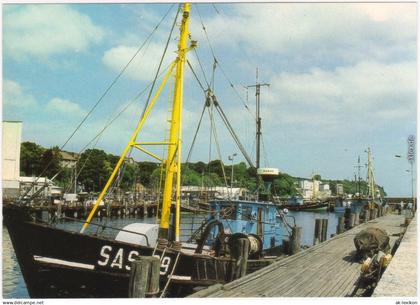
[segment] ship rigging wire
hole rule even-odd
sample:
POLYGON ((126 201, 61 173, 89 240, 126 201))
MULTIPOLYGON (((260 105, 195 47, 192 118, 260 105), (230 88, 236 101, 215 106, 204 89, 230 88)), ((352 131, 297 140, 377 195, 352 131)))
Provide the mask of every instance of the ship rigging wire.
MULTIPOLYGON (((178 17, 181 10, 181 4, 179 4, 178 9, 173 22, 167 39, 165 45, 163 52, 160 59, 159 64, 150 88, 146 102, 144 105, 141 116, 139 117, 141 118, 143 117, 148 106, 157 80, 159 76, 161 67, 162 67, 163 61, 166 55, 168 47, 170 43, 174 29, 175 28, 178 17)), ((117 179, 115 179, 108 193, 109 194, 113 192, 117 185, 118 188, 120 183, 120 182, 124 174, 126 167, 124 163, 118 175, 117 179)), ((133 148, 131 147, 126 157, 130 159, 133 148)))
MULTIPOLYGON (((64 148, 90 116, 101 102, 103 101, 105 97, 110 91, 122 76, 130 65, 146 44, 152 37, 161 25, 171 11, 175 4, 172 4, 157 24, 143 42, 138 48, 134 54, 127 63, 120 71, 117 75, 98 99, 88 112, 79 123, 70 135, 66 140, 59 148, 60 151, 64 149, 64 148)), ((38 182, 39 178, 43 176, 54 160, 50 160, 50 161, 32 183, 34 185, 38 182)), ((32 188, 28 188, 28 190, 20 197, 18 201, 21 202, 28 194, 32 188)), ((32 199, 33 195, 29 198, 32 199)), ((58 176, 56 174, 54 177, 58 176)))
POLYGON ((199 10, 197 5, 193 7, 196 9, 201 23, 202 29, 204 33, 213 57, 214 61, 220 69, 222 73, 228 82, 230 86, 242 103, 245 108, 252 117, 255 118, 254 114, 252 112, 239 93, 223 68, 221 64, 219 59, 217 58, 215 54, 214 49, 208 35, 207 30, 205 26, 199 10))

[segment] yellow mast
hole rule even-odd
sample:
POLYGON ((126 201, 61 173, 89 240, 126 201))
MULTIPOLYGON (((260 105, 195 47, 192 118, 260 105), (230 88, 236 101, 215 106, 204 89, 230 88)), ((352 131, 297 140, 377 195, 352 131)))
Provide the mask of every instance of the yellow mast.
POLYGON ((104 188, 98 197, 92 209, 81 230, 81 234, 86 230, 98 207, 108 191, 127 155, 131 148, 135 148, 166 164, 165 181, 162 208, 162 214, 159 232, 159 238, 164 239, 168 238, 169 221, 173 183, 173 175, 177 173, 176 196, 177 211, 176 220, 176 240, 179 241, 179 224, 180 202, 181 152, 181 124, 182 112, 183 90, 183 78, 186 52, 196 46, 193 44, 187 49, 188 31, 190 4, 186 2, 183 7, 183 17, 180 29, 180 38, 178 46, 178 55, 176 59, 170 66, 168 71, 146 110, 119 159, 116 166, 113 171, 104 188), (160 95, 175 67, 176 67, 175 84, 170 133, 170 137, 168 142, 137 142, 137 137, 142 128, 156 101, 160 95), (147 145, 168 145, 168 157, 165 161, 143 147, 147 145))
MULTIPOLYGON (((176 70, 174 98, 173 103, 171 125, 169 141, 171 143, 176 143, 176 145, 170 145, 168 149, 168 154, 166 162, 165 181, 163 196, 161 221, 159 231, 159 239, 168 239, 169 223, 173 189, 173 179, 175 172, 177 175, 177 188, 176 195, 177 211, 179 210, 180 198, 180 176, 181 164, 180 159, 181 151, 181 121, 183 94, 183 82, 185 59, 185 54, 187 51, 188 28, 189 22, 190 4, 185 2, 183 9, 183 17, 180 29, 180 37, 178 47, 178 53, 176 70)), ((177 230, 179 234, 179 227, 177 230)))

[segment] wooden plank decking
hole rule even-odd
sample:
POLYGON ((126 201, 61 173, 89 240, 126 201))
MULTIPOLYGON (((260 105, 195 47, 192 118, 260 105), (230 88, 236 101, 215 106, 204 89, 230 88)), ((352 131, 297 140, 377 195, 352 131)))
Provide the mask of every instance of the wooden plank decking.
POLYGON ((280 260, 260 270, 225 285, 215 285, 191 295, 188 297, 338 297, 351 296, 360 274, 360 263, 354 259, 355 248, 353 238, 358 232, 368 227, 378 227, 386 230, 391 239, 391 248, 403 230, 404 216, 391 214, 370 221, 366 224, 362 224, 333 238, 299 253, 280 260))

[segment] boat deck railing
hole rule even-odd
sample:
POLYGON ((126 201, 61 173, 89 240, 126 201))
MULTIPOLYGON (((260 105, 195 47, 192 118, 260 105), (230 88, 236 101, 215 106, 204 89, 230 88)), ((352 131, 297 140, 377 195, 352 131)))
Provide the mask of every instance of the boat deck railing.
MULTIPOLYGON (((150 246, 149 238, 146 234, 134 231, 124 229, 107 225, 108 224, 102 224, 94 222, 93 222, 88 223, 92 226, 97 227, 97 229, 95 235, 99 235, 99 231, 101 228, 103 233, 106 229, 108 229, 114 231, 121 232, 125 232, 134 234, 139 235, 145 238, 147 246, 150 246)), ((61 217, 53 219, 50 221, 53 223, 58 220, 71 220, 71 221, 80 223, 84 224, 85 222, 86 221, 75 218, 65 216, 61 216, 61 217)), ((42 220, 41 220, 41 222, 46 222, 42 220)))

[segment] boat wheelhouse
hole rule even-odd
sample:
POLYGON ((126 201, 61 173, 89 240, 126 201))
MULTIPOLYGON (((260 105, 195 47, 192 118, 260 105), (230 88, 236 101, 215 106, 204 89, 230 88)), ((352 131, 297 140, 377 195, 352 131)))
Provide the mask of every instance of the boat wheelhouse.
POLYGON ((261 240, 263 252, 271 253, 276 250, 279 251, 282 244, 282 237, 287 234, 287 225, 277 219, 278 211, 278 206, 270 202, 262 202, 239 200, 215 200, 210 202, 210 211, 209 220, 217 220, 222 223, 226 233, 242 233, 248 235, 253 235, 261 240))

